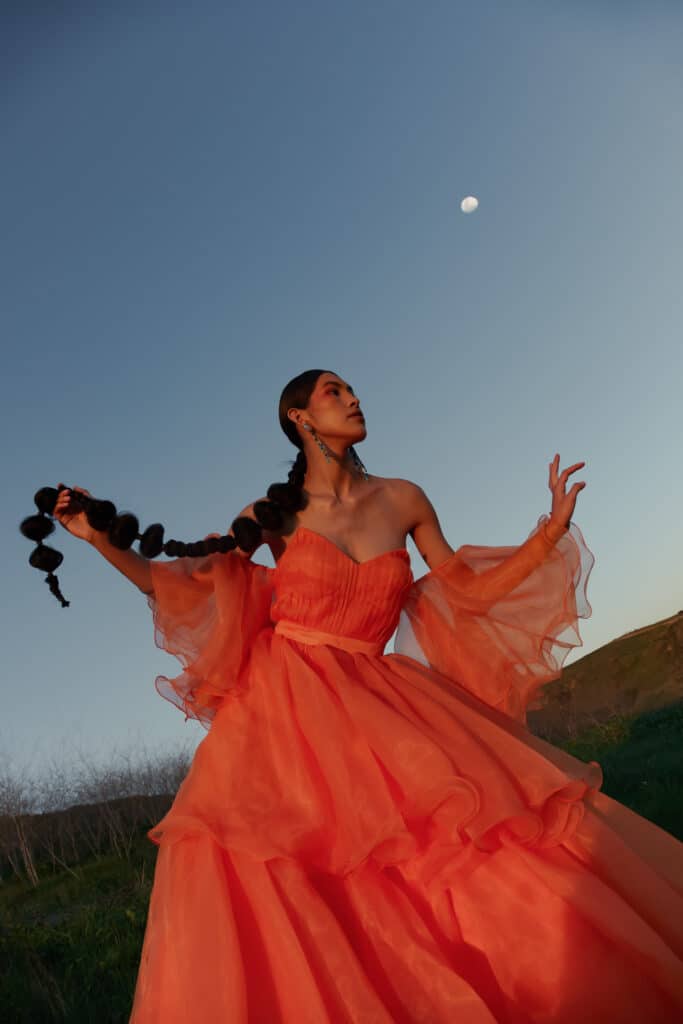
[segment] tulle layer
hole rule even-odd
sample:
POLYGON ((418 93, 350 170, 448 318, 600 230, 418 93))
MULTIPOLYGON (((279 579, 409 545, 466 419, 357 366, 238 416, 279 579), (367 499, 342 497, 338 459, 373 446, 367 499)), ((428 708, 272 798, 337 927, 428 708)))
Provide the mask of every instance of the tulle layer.
POLYGON ((680 866, 680 844, 638 817, 634 837, 621 829, 619 806, 598 792, 569 848, 563 846, 539 851, 509 840, 449 888, 427 892, 399 866, 383 868, 369 860, 345 876, 320 873, 302 861, 280 858, 263 861, 220 847, 208 835, 195 835, 160 847, 132 1015, 129 1024, 254 1024, 330 1024, 370 1022, 377 1024, 572 1024, 591 1020, 606 1024, 676 1024, 683 1014, 683 898, 659 872, 656 852, 680 866))
POLYGON ((560 676, 564 661, 571 648, 581 645, 577 619, 590 617, 592 611, 585 591, 595 559, 575 522, 558 536, 548 535, 549 517, 542 516, 526 542, 516 547, 464 545, 436 569, 415 582, 403 606, 394 649, 447 676, 491 706, 497 708, 526 725, 526 709, 542 707, 542 687, 560 676))
POLYGON ((185 670, 176 677, 156 676, 156 687, 161 696, 175 704, 189 717, 197 719, 207 730, 225 696, 239 694, 246 686, 245 671, 251 644, 260 630, 268 623, 273 593, 269 570, 233 552, 196 557, 180 558, 165 562, 150 561, 153 591, 146 599, 153 615, 155 644, 180 660, 185 670))
POLYGON ((370 858, 381 867, 400 863, 422 885, 442 887, 509 839, 538 850, 556 846, 572 835, 583 816, 585 798, 602 786, 602 773, 598 763, 586 764, 535 737, 500 711, 483 705, 469 693, 453 688, 449 680, 402 656, 368 657, 325 646, 307 646, 269 631, 261 631, 252 650, 249 689, 236 699, 223 704, 201 745, 168 813, 148 834, 156 842, 173 842, 188 835, 207 834, 223 847, 264 861, 276 857, 298 858, 323 871, 343 876, 370 858))

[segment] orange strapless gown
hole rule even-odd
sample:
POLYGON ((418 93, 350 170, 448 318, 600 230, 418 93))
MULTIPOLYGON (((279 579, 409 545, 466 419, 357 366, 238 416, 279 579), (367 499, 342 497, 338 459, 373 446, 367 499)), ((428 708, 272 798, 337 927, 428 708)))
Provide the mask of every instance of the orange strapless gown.
POLYGON ((542 516, 527 540, 517 547, 462 546, 440 566, 415 581, 404 548, 358 564, 322 535, 300 527, 274 570, 232 553, 152 563, 155 642, 178 657, 184 670, 176 679, 157 677, 157 689, 209 729, 167 815, 148 834, 159 848, 131 1024, 388 1024, 671 1023, 683 1020, 683 843, 601 792, 602 772, 534 736, 526 727, 526 710, 561 669, 568 650, 581 644, 576 621, 592 614, 584 591, 594 560, 577 526, 549 539, 542 516), (398 625, 394 654, 382 652, 398 625))

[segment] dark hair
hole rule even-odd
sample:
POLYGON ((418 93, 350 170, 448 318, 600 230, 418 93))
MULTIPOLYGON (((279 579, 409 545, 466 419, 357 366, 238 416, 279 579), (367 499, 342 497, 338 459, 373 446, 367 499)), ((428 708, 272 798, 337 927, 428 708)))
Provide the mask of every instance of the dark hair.
MULTIPOLYGON (((266 499, 256 501, 253 506, 254 518, 239 515, 231 524, 232 535, 228 534, 188 543, 171 539, 163 542, 164 526, 159 523, 152 524, 140 535, 138 518, 130 512, 117 513, 114 503, 72 491, 72 499, 83 507, 89 524, 95 530, 106 531, 111 544, 121 550, 128 550, 136 539, 140 539, 139 550, 145 558, 152 559, 163 553, 171 557, 195 557, 215 553, 227 553, 236 547, 251 552, 261 544, 263 529, 275 531, 285 526, 285 518, 305 507, 303 487, 308 462, 295 423, 286 416, 289 408, 305 409, 318 379, 326 370, 314 369, 303 372, 288 382, 281 394, 278 411, 280 427, 299 451, 288 474, 288 482, 275 482, 268 487, 266 499)), ((23 535, 37 543, 29 558, 29 565, 47 573, 46 581, 51 591, 64 607, 69 605, 61 593, 54 570, 61 564, 64 555, 41 542, 54 531, 54 522, 51 518, 60 490, 52 487, 42 487, 33 497, 39 512, 24 519, 19 527, 23 535)))

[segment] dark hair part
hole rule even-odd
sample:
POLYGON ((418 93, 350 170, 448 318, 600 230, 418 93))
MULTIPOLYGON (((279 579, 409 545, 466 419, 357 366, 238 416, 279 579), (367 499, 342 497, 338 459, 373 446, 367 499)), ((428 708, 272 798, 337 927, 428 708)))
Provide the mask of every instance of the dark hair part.
MULTIPOLYGON (((289 408, 306 409, 318 378, 327 370, 314 369, 303 372, 288 382, 281 394, 278 411, 279 422, 283 431, 299 451, 288 474, 288 482, 275 482, 268 487, 266 499, 256 501, 253 506, 254 518, 239 515, 231 524, 232 535, 228 534, 188 543, 171 539, 163 542, 164 526, 159 523, 151 524, 141 535, 137 516, 128 512, 118 513, 114 504, 107 500, 100 500, 76 491, 71 492, 72 499, 83 507, 89 524, 95 530, 106 531, 113 546, 122 550, 128 550, 136 539, 140 539, 139 550, 145 558, 152 559, 163 553, 171 557, 195 557, 216 553, 227 553, 236 547, 251 552, 261 544, 263 530, 276 531, 284 526, 287 517, 305 507, 303 487, 307 463, 302 441, 295 424, 287 415, 289 408)), ((29 558, 29 565, 48 574, 45 580, 51 591, 65 608, 69 605, 60 592, 58 580, 54 572, 62 562, 63 554, 41 542, 54 531, 54 522, 51 518, 60 491, 52 487, 42 487, 33 497, 39 512, 24 519, 20 525, 21 534, 37 543, 29 558)))

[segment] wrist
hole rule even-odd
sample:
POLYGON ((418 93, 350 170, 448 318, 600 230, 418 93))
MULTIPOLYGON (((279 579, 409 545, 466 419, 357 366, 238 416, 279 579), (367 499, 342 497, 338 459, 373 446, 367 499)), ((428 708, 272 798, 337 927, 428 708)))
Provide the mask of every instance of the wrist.
POLYGON ((543 524, 543 531, 548 541, 554 544, 566 533, 568 532, 569 524, 565 524, 550 516, 543 524))

